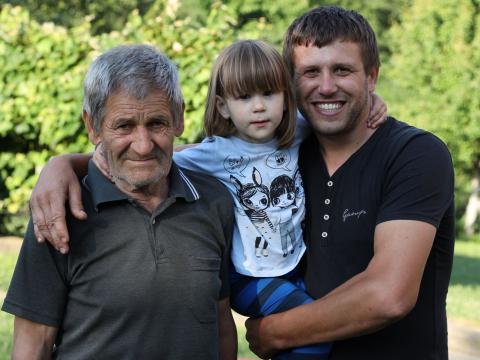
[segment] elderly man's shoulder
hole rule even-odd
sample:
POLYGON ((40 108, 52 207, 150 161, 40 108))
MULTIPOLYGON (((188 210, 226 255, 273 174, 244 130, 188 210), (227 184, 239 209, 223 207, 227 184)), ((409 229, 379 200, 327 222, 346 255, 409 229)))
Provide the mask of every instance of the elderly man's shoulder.
POLYGON ((233 201, 231 195, 227 189, 220 181, 213 177, 196 171, 188 170, 184 168, 178 167, 192 183, 195 187, 197 192, 199 192, 199 195, 207 199, 219 199, 226 202, 233 206, 233 201))

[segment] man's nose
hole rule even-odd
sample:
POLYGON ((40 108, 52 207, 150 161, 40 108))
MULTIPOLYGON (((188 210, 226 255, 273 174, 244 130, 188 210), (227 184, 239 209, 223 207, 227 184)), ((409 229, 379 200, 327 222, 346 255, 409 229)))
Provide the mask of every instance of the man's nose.
POLYGON ((134 138, 132 142, 131 147, 137 154, 142 156, 150 154, 153 151, 154 145, 150 131, 146 127, 142 126, 138 126, 135 131, 134 138))
POLYGON ((331 95, 337 91, 337 86, 335 76, 329 72, 324 72, 319 76, 318 80, 319 82, 318 86, 318 90, 320 94, 328 96, 331 95))

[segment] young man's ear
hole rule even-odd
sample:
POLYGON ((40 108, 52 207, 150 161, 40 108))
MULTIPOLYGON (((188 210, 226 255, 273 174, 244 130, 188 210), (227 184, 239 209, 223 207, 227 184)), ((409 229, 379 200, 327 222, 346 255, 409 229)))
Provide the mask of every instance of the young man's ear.
POLYGON ((85 128, 87 129, 89 139, 92 144, 96 145, 101 142, 100 138, 93 128, 92 121, 89 114, 84 110, 83 109, 82 116, 85 128))
POLYGON ((230 118, 230 112, 228 108, 227 104, 224 98, 220 96, 217 95, 216 98, 216 108, 223 118, 228 119, 230 118))
POLYGON ((373 67, 367 75, 368 89, 369 92, 372 93, 375 91, 376 85, 378 79, 379 73, 379 67, 373 67))
POLYGON ((175 137, 178 137, 183 133, 184 129, 184 116, 185 108, 185 104, 183 101, 182 106, 181 113, 174 127, 174 133, 175 137))

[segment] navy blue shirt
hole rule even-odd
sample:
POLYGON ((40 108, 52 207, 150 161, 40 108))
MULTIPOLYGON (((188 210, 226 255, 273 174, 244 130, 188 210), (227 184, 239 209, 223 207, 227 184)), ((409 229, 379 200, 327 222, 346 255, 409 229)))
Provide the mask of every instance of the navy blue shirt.
POLYGON ((389 220, 416 220, 432 224, 437 230, 432 249, 427 261, 416 306, 404 319, 373 334, 334 343, 331 359, 447 359, 447 329, 445 305, 453 258, 454 234, 454 178, 451 157, 445 145, 436 137, 429 133, 391 118, 377 130, 360 149, 353 154, 333 175, 329 175, 320 151, 320 147, 314 134, 302 145, 299 162, 305 190, 307 211, 305 235, 307 244, 306 271, 305 278, 308 291, 316 298, 322 297, 355 275, 365 270, 373 256, 374 234, 376 225, 389 220))

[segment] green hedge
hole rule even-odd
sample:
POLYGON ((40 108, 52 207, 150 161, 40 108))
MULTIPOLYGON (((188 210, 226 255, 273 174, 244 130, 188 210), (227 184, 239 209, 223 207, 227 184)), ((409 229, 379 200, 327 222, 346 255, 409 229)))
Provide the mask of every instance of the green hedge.
POLYGON ((186 127, 180 142, 194 142, 201 136, 202 117, 211 65, 220 50, 241 35, 235 28, 235 18, 227 7, 217 3, 211 8, 205 26, 192 25, 188 19, 178 20, 175 16, 176 9, 167 6, 154 16, 141 18, 137 11, 132 12, 121 31, 92 36, 88 17, 82 24, 68 29, 48 23, 40 24, 31 19, 27 11, 19 7, 4 6, 0 13, 0 83, 4 85, 0 95, 0 209, 2 216, 0 233, 22 233, 28 209, 28 199, 32 188, 44 163, 52 156, 68 152, 85 152, 91 149, 81 122, 82 80, 88 66, 95 57, 106 49, 125 43, 147 43, 157 46, 178 63, 186 103, 186 127))

